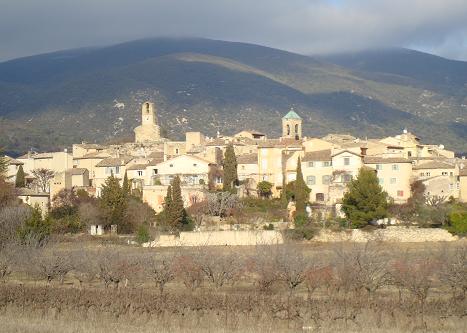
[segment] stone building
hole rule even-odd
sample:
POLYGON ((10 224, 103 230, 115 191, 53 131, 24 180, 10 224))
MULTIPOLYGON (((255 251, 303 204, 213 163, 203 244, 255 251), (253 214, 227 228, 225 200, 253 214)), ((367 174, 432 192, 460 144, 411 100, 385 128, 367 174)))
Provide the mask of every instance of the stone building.
POLYGON ((140 143, 155 141, 159 141, 161 139, 160 132, 160 127, 158 124, 156 110, 154 103, 148 102, 142 103, 141 111, 142 121, 141 125, 134 129, 135 135, 135 142, 140 143))

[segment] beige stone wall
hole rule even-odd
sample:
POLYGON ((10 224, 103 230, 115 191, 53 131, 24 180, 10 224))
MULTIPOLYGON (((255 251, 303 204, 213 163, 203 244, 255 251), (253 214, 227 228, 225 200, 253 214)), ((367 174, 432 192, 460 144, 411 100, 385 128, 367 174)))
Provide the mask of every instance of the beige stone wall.
MULTIPOLYGON (((158 213, 162 211, 166 194, 167 194, 167 186, 161 185, 155 185, 153 186, 145 186, 143 189, 143 201, 145 202, 158 213)), ((204 188, 201 186, 182 186, 182 196, 184 203, 184 207, 189 207, 195 198, 199 201, 203 200, 204 196, 204 188)))
POLYGON ((463 202, 467 202, 467 176, 460 176, 460 180, 459 182, 460 186, 459 195, 459 200, 463 202))
POLYGON ((259 182, 264 180, 272 183, 276 186, 283 186, 283 181, 282 148, 260 148, 258 151, 259 178, 259 182))
POLYGON ((206 140, 204 135, 200 132, 186 132, 185 135, 186 141, 186 146, 185 150, 188 151, 195 147, 199 146, 204 145, 206 140))
POLYGON ((365 165, 377 170, 377 176, 384 191, 386 191, 391 198, 393 198, 396 203, 404 203, 411 197, 410 181, 412 174, 412 163, 392 163, 394 164, 384 163, 379 164, 375 163, 365 165))
POLYGON ((332 166, 324 166, 324 161, 312 161, 312 163, 306 162, 302 162, 302 171, 304 179, 308 186, 311 190, 310 197, 310 201, 314 202, 317 201, 316 194, 319 193, 324 193, 324 200, 326 203, 329 199, 329 183, 326 185, 324 177, 332 177, 333 170, 332 166), (309 182, 311 176, 314 176, 315 182, 313 185, 309 182))
POLYGON ((261 230, 259 231, 222 231, 200 232, 181 232, 179 237, 171 235, 162 235, 157 239, 151 243, 147 243, 142 246, 159 247, 188 246, 246 246, 267 245, 284 244, 283 234, 277 231, 261 230))
POLYGON ((333 144, 324 140, 317 138, 310 138, 303 142, 303 144, 304 150, 307 152, 325 150, 333 148, 333 144))
POLYGON ((377 241, 396 242, 437 242, 454 241, 460 239, 456 236, 454 236, 444 229, 440 229, 409 227, 402 227, 392 226, 385 229, 380 229, 369 232, 358 230, 350 230, 339 232, 335 232, 324 230, 312 239, 313 242, 340 242, 344 241, 359 242, 377 241))
POLYGON ((258 164, 238 164, 237 172, 238 176, 238 179, 241 181, 249 178, 254 180, 257 184, 259 181, 259 175, 258 164))

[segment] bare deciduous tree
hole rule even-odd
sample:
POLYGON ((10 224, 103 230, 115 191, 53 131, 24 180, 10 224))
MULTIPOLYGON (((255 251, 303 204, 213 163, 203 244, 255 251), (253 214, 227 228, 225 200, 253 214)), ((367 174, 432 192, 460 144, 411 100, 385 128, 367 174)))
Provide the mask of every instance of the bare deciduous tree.
POLYGON ((442 268, 440 271, 440 277, 441 281, 447 284, 451 289, 453 293, 454 298, 458 297, 462 300, 464 300, 466 295, 467 289, 467 247, 463 246, 458 246, 450 251, 444 251, 440 260, 442 264, 442 268))
POLYGON ((201 285, 203 281, 203 272, 201 268, 197 262, 195 257, 191 254, 187 253, 183 253, 175 258, 174 271, 177 278, 179 278, 188 289, 193 290, 197 289, 201 285))
POLYGON ((50 180, 54 177, 54 173, 52 170, 44 168, 40 168, 32 170, 32 174, 35 178, 35 182, 40 190, 43 192, 48 192, 50 187, 50 180))
POLYGON ((153 258, 151 258, 147 268, 149 274, 155 282, 158 287, 161 295, 163 294, 166 284, 174 280, 175 276, 175 271, 173 265, 174 265, 173 261, 173 257, 167 257, 158 260, 153 258))
POLYGON ((206 193, 207 209, 207 214, 214 216, 222 216, 220 217, 228 216, 232 210, 240 207, 240 202, 238 196, 229 192, 219 192, 215 193, 210 192, 206 193))
POLYGON ((209 248, 205 248, 198 252, 196 261, 207 279, 211 283, 218 289, 227 283, 234 283, 236 279, 240 277, 242 270, 242 258, 237 254, 232 253, 220 254, 209 248))

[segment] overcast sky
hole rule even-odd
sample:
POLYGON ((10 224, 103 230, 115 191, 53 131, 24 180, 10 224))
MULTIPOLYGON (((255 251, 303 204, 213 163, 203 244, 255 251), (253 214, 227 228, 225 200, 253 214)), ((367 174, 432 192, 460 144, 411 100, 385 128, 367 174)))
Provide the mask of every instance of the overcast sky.
POLYGON ((397 46, 409 47, 455 59, 467 60, 467 0, 0 0, 0 61, 50 51, 88 46, 106 45, 140 38, 163 36, 193 36, 255 43, 307 54, 336 52, 367 48, 397 46))

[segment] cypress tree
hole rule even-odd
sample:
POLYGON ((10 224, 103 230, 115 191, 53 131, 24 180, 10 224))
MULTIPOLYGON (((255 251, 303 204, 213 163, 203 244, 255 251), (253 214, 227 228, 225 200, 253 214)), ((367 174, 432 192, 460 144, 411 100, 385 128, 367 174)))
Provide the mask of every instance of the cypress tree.
POLYGON ((305 207, 308 200, 308 196, 309 190, 303 178, 301 167, 301 161, 299 156, 297 163, 296 175, 296 179, 294 182, 294 192, 296 207, 296 216, 305 216, 305 207))
POLYGON ((176 176, 173 181, 172 186, 172 218, 173 218, 172 222, 174 227, 179 228, 181 224, 183 221, 185 214, 182 195, 181 190, 181 182, 179 176, 176 176))
POLYGON ((165 198, 164 205, 163 218, 164 216, 165 221, 168 225, 172 225, 173 218, 172 217, 172 187, 169 185, 167 189, 167 193, 165 198))
POLYGON ((366 168, 361 168, 357 177, 348 184, 348 191, 344 194, 342 210, 350 221, 353 227, 362 227, 372 220, 387 217, 388 200, 388 196, 379 184, 376 174, 373 170, 366 168))
POLYGON ((127 174, 126 170, 125 172, 122 186, 122 190, 125 197, 129 196, 131 194, 131 190, 130 185, 127 174))
POLYGON ((111 176, 106 179, 101 191, 100 204, 101 208, 104 210, 104 214, 107 221, 107 225, 115 224, 120 225, 124 224, 124 219, 127 205, 127 201, 125 197, 121 187, 118 179, 117 180, 112 173, 111 176))
POLYGON ((24 171, 22 165, 19 166, 16 176, 16 179, 15 184, 16 188, 21 188, 25 187, 25 176, 24 171))
POLYGON ((238 180, 237 169, 237 162, 234 149, 232 144, 227 146, 225 153, 223 171, 224 169, 223 184, 223 190, 235 193, 236 191, 235 185, 236 185, 238 180))

